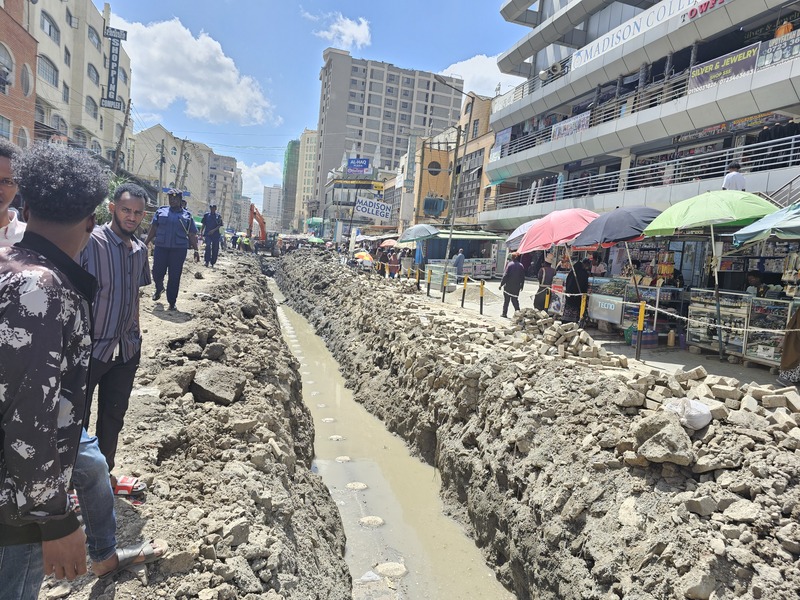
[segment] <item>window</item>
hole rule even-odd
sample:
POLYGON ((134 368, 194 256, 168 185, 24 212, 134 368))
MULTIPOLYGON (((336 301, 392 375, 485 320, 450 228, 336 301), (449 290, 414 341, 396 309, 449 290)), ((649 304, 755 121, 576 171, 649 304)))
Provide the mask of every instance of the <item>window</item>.
POLYGON ((5 139, 11 140, 11 121, 5 117, 0 116, 0 137, 7 138, 5 139))
POLYGON ((127 84, 128 82, 128 75, 125 69, 121 67, 119 69, 119 78, 123 83, 127 84))
POLYGON ((78 146, 85 148, 87 143, 86 134, 82 131, 75 131, 73 137, 78 146))
POLYGON ((32 92, 32 76, 30 68, 26 63, 22 68, 21 73, 20 79, 22 91, 25 97, 29 97, 32 92))
POLYGON ((62 93, 62 100, 63 102, 68 103, 70 99, 70 90, 66 83, 63 84, 62 93))
POLYGON ((66 121, 60 116, 56 114, 52 116, 51 122, 51 126, 62 134, 67 135, 68 131, 68 127, 66 121))
POLYGON ((115 135, 117 139, 121 138, 123 132, 122 125, 118 124, 116 124, 115 129, 115 135))
POLYGON ((64 53, 64 61, 65 65, 70 66, 71 64, 71 54, 69 50, 65 46, 64 53))
POLYGON ((18 130, 17 139, 16 144, 21 148, 27 148, 29 141, 29 137, 27 132, 22 126, 18 130))
POLYGON ((177 149, 174 145, 171 149, 171 155, 176 156, 177 154, 177 149))
POLYGON ((478 137, 479 120, 475 119, 473 122, 472 135, 473 140, 474 138, 478 137))
POLYGON ((175 165, 171 165, 170 168, 170 173, 177 173, 177 169, 175 165))
POLYGON ((59 72, 55 65, 46 57, 42 55, 39 55, 38 60, 37 72, 39 77, 44 81, 55 87, 58 87, 59 77, 59 72))
POLYGON ((40 18, 40 25, 43 32, 57 44, 60 44, 60 31, 55 22, 45 11, 42 11, 40 18))
POLYGON ((87 68, 87 75, 89 78, 95 85, 99 85, 99 73, 95 67, 90 63, 88 63, 87 68))
POLYGON ((96 140, 92 142, 91 149, 94 153, 99 154, 103 153, 102 152, 102 148, 100 144, 96 140))
POLYGON ((98 105, 91 97, 87 96, 85 103, 85 112, 90 116, 96 120, 98 116, 98 105))
POLYGON ((90 25, 88 28, 88 38, 92 45, 99 51, 101 48, 101 42, 100 37, 97 31, 90 25))
POLYGON ((101 115, 99 119, 99 129, 102 130, 104 129, 104 119, 102 115, 101 115))
POLYGON ((13 60, 9 51, 3 44, 0 44, 0 93, 7 94, 8 90, 7 87, 13 84, 13 60))
POLYGON ((35 109, 34 118, 35 122, 44 123, 46 122, 45 115, 45 111, 43 105, 37 101, 35 104, 35 109))

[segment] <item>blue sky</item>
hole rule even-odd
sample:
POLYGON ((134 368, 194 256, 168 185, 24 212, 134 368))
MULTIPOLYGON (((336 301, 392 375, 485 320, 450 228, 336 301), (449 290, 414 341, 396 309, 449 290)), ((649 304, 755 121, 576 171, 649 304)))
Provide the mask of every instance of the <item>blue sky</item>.
MULTIPOLYGON (((391 62, 397 66, 462 76, 466 89, 492 97, 499 82, 505 92, 522 80, 499 73, 495 58, 526 33, 524 28, 504 22, 499 12, 501 0, 407 0, 403 2, 332 0, 125 0, 111 3, 112 26, 128 30, 128 40, 122 45, 131 57, 134 132, 159 123, 175 135, 205 143, 217 153, 236 157, 244 173, 244 193, 260 203, 263 185, 280 184, 284 149, 289 140, 298 139, 304 128, 315 129, 318 115, 319 77, 323 50, 330 46, 349 50, 354 57, 391 62)), ((93 0, 102 12, 103 1, 93 0)))

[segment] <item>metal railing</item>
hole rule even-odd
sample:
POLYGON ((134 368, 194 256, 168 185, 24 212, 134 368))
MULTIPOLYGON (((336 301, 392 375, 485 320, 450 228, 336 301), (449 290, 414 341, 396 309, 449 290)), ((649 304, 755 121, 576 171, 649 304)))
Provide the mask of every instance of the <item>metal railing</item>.
MULTIPOLYGON (((693 153, 676 157, 677 150, 665 150, 661 156, 669 155, 670 159, 662 161, 652 157, 652 162, 641 164, 649 158, 637 157, 640 164, 622 171, 584 177, 574 180, 535 186, 527 189, 496 196, 493 209, 497 210, 556 200, 587 197, 607 193, 651 187, 664 186, 724 177, 728 163, 737 160, 745 173, 777 169, 792 166, 800 166, 800 135, 777 140, 711 152, 694 152, 702 146, 702 140, 695 140, 697 148, 679 151, 693 153)), ((800 175, 769 196, 775 203, 784 206, 800 199, 800 175)))
POLYGON ((503 95, 493 99, 491 106, 491 112, 494 113, 533 93, 537 90, 542 88, 563 77, 569 72, 571 63, 571 56, 557 62, 560 66, 560 72, 548 74, 547 78, 542 80, 538 74, 503 95))

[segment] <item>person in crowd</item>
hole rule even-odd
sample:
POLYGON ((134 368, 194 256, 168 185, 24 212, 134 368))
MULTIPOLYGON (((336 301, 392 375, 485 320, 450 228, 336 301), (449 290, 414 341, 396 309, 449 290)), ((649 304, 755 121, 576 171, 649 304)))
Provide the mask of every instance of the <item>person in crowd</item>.
POLYGON ((216 204, 211 204, 208 211, 202 217, 200 233, 205 242, 204 262, 206 267, 213 267, 217 261, 222 233, 223 221, 221 216, 217 212, 217 208, 216 204))
POLYGON ((573 266, 573 270, 567 275, 565 286, 566 296, 564 306, 563 320, 569 322, 578 322, 581 317, 580 312, 582 301, 582 295, 587 293, 589 274, 582 261, 576 261, 573 266))
POLYGON ((554 258, 552 254, 548 253, 544 258, 542 265, 537 274, 537 278, 539 283, 539 287, 534 297, 534 308, 541 310, 545 310, 545 304, 548 291, 551 285, 556 271, 552 266, 554 258))
POLYGON ((592 254, 591 267, 591 275, 598 277, 605 277, 607 270, 607 264, 602 260, 602 256, 599 252, 595 252, 592 254))
POLYGON ((728 165, 728 171, 723 180, 722 187, 723 190, 745 191, 746 185, 745 179, 740 170, 740 162, 734 161, 728 165))
POLYGON ((761 273, 757 270, 752 270, 747 273, 746 280, 746 293, 755 296, 762 297, 766 294, 766 289, 762 282, 762 278, 761 273))
POLYGON ((22 239, 24 231, 24 224, 19 219, 16 211, 10 208, 18 191, 18 184, 13 175, 12 166, 12 161, 20 150, 16 145, 3 138, 0 138, 0 246, 12 245, 22 239))
POLYGON ((565 253, 561 255, 559 264, 556 268, 556 272, 570 272, 572 269, 570 261, 570 258, 568 254, 565 253))
POLYGON ((509 303, 513 305, 515 312, 520 310, 519 299, 519 294, 522 290, 524 286, 525 276, 525 270, 521 263, 519 253, 513 253, 510 260, 507 265, 499 287, 503 290, 504 296, 504 302, 501 316, 507 318, 509 303))
POLYGON ((237 250, 238 248, 238 241, 239 237, 238 233, 234 233, 231 237, 231 249, 233 250, 237 250))
POLYGON ((400 260, 396 251, 391 251, 389 257, 388 261, 389 271, 389 277, 393 279, 397 277, 400 271, 400 260))
POLYGON ((169 310, 175 311, 183 267, 188 249, 193 249, 195 262, 199 262, 199 251, 196 226, 190 212, 182 206, 182 191, 173 188, 168 191, 169 206, 159 207, 155 213, 144 245, 148 245, 155 239, 154 247, 152 277, 155 284, 153 300, 158 301, 164 291, 164 278, 168 275, 168 281, 166 289, 169 310))
POLYGON ((456 270, 456 274, 459 278, 462 276, 463 272, 465 257, 463 248, 460 248, 457 253, 453 260, 452 265, 456 270))
POLYGON ((0 599, 36 600, 45 574, 72 580, 86 572, 85 536, 69 502, 68 491, 82 430, 91 347, 91 308, 97 281, 75 261, 89 239, 95 224, 95 209, 105 198, 108 188, 108 177, 96 162, 86 154, 60 145, 38 144, 14 157, 13 167, 26 201, 24 214, 27 224, 23 238, 17 245, 0 249, 0 388, 4 389, 0 397, 0 474, 0 599))
POLYGON ((779 373, 777 379, 778 383, 783 386, 797 386, 800 382, 800 311, 796 311, 789 321, 783 338, 779 373))

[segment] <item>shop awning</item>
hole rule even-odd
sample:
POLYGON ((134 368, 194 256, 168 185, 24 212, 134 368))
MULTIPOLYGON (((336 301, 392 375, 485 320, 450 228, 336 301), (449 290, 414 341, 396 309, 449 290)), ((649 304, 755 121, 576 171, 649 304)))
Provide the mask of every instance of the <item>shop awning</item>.
MULTIPOLYGON (((497 241, 504 240, 504 237, 490 232, 482 231, 458 231, 454 230, 452 234, 453 239, 471 240, 478 241, 497 241)), ((447 239, 450 237, 450 233, 449 229, 444 231, 440 231, 436 234, 432 236, 432 239, 447 239)))

